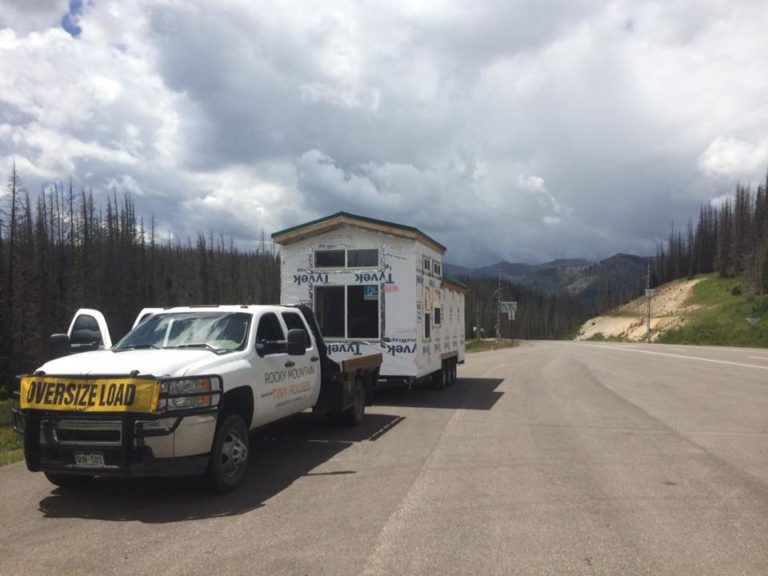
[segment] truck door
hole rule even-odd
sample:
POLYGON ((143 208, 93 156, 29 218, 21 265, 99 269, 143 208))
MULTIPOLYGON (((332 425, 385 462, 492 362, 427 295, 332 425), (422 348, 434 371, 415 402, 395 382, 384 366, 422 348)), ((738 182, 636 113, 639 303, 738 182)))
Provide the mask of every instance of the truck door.
POLYGON ((305 353, 303 356, 295 356, 290 358, 295 362, 297 367, 301 367, 302 375, 300 379, 309 383, 311 387, 309 394, 304 397, 304 408, 308 408, 315 405, 320 392, 321 380, 321 376, 320 355, 309 327, 300 313, 291 311, 289 312, 282 312, 281 316, 286 326, 287 330, 296 329, 302 329, 306 332, 305 353))
POLYGON ((292 413, 291 408, 288 372, 296 363, 288 355, 286 349, 286 333, 276 313, 268 312, 259 317, 256 335, 255 347, 257 356, 255 376, 256 382, 255 396, 258 403, 254 425, 258 426, 292 413))
POLYGON ((67 332, 71 347, 72 352, 84 351, 95 349, 108 349, 112 347, 112 343, 107 323, 102 313, 96 310, 90 309, 79 309, 76 313, 71 322, 67 332))

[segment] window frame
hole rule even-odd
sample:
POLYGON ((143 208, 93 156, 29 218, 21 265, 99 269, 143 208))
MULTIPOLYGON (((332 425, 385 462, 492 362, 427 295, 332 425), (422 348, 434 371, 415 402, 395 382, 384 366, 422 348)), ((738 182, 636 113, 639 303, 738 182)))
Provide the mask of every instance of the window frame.
POLYGON ((381 261, 381 256, 379 248, 356 248, 352 249, 346 249, 346 268, 363 269, 368 268, 375 269, 380 267, 381 261), (351 266, 349 262, 350 258, 350 252, 376 252, 376 263, 372 265, 367 265, 351 266))
POLYGON ((287 353, 287 335, 283 326, 283 323, 277 313, 269 311, 262 314, 256 323, 254 335, 254 348, 256 352, 260 357, 273 356, 287 353), (283 332, 283 339, 275 341, 264 340, 272 345, 272 346, 259 349, 259 329, 263 320, 269 316, 273 316, 277 323, 277 327, 283 332))
POLYGON ((345 249, 320 249, 314 250, 313 257, 313 267, 317 269, 333 269, 346 268, 347 257, 345 249), (343 262, 341 265, 319 265, 317 259, 318 255, 323 254, 329 254, 332 253, 341 253, 343 262))
POLYGON ((300 328, 304 330, 306 335, 305 340, 305 350, 312 350, 312 339, 310 336, 310 331, 304 318, 301 313, 290 311, 281 311, 280 318, 285 326, 286 339, 287 337, 288 331, 292 329, 288 324, 285 316, 293 317, 297 317, 301 325, 300 328))
POLYGON ((344 300, 343 306, 344 312, 344 319, 343 323, 344 329, 344 336, 330 336, 324 333, 322 325, 320 328, 325 338, 336 340, 352 341, 369 340, 381 340, 382 334, 382 324, 381 320, 382 302, 382 295, 383 291, 380 284, 376 283, 371 283, 367 284, 345 284, 314 286, 313 291, 313 302, 317 303, 317 290, 325 288, 343 288, 344 300), (376 313, 377 336, 373 337, 350 337, 349 322, 349 288, 363 287, 365 286, 375 286, 378 288, 376 313))
POLYGON ((422 255, 422 272, 426 275, 432 276, 432 264, 431 266, 432 259, 426 255, 422 255))
POLYGON ((432 300, 431 289, 429 286, 424 286, 423 295, 424 301, 422 306, 424 319, 424 327, 423 334, 424 340, 431 340, 432 324, 432 308, 433 304, 432 300))
POLYGON ((322 285, 315 285, 313 288, 313 310, 315 313, 321 332, 325 338, 338 339, 346 339, 346 320, 347 298, 347 294, 346 285, 340 284, 326 284, 322 285), (343 336, 334 335, 330 335, 326 333, 321 323, 322 318, 317 309, 317 304, 319 301, 318 294, 318 290, 329 289, 338 289, 341 288, 343 296, 342 308, 344 312, 343 331, 343 336))
POLYGON ((381 252, 380 248, 340 248, 336 249, 314 249, 312 259, 314 269, 321 269, 325 270, 330 269, 377 269, 381 267, 381 252), (367 265, 351 266, 349 262, 349 252, 372 252, 376 251, 376 263, 372 265, 367 265), (317 260, 317 255, 323 253, 335 253, 333 252, 343 253, 343 264, 337 265, 318 265, 317 260))

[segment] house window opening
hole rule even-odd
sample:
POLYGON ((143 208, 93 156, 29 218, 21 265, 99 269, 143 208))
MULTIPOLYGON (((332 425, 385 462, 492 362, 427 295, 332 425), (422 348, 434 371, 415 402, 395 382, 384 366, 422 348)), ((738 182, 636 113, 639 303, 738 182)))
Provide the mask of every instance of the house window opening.
POLYGON ((345 250, 319 250, 314 253, 315 259, 315 268, 345 268, 345 250))
POLYGON ((325 286, 319 286, 315 288, 315 311, 319 326, 324 336, 332 338, 378 339, 380 330, 379 323, 379 301, 380 291, 378 285, 325 286))
POLYGON ((379 267, 379 253, 378 249, 352 249, 347 251, 347 267, 350 268, 379 267))
POLYGON ((324 286, 315 288, 315 312, 322 334, 327 337, 345 338, 345 286, 324 286))
POLYGON ((377 285, 362 285, 360 286, 348 286, 348 297, 347 312, 348 338, 360 338, 377 339, 379 335, 379 290, 377 285))

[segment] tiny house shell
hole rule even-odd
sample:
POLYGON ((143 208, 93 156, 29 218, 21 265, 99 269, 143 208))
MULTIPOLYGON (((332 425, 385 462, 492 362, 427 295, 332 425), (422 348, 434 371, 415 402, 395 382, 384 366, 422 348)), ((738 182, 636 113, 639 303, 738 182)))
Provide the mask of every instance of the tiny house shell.
POLYGON ((380 378, 411 382, 437 372, 449 362, 463 363, 465 354, 464 303, 465 285, 443 276, 443 258, 446 248, 416 228, 340 212, 327 217, 272 234, 273 241, 281 246, 281 304, 307 304, 314 310, 332 357, 341 360, 361 354, 370 348, 385 353, 380 378))

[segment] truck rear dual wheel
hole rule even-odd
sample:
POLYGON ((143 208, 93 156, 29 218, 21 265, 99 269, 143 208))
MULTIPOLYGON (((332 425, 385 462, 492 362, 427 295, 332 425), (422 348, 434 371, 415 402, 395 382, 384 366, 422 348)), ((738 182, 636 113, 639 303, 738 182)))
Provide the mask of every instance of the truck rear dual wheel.
POLYGON ((361 424, 364 419, 366 399, 365 384, 364 380, 360 376, 355 379, 353 394, 353 405, 342 413, 343 422, 350 426, 357 426, 361 424))
POLYGON ((242 481, 246 473, 249 455, 249 437, 247 427, 242 417, 236 414, 224 416, 217 429, 212 448, 207 475, 210 486, 216 493, 227 493, 237 487, 242 481))

